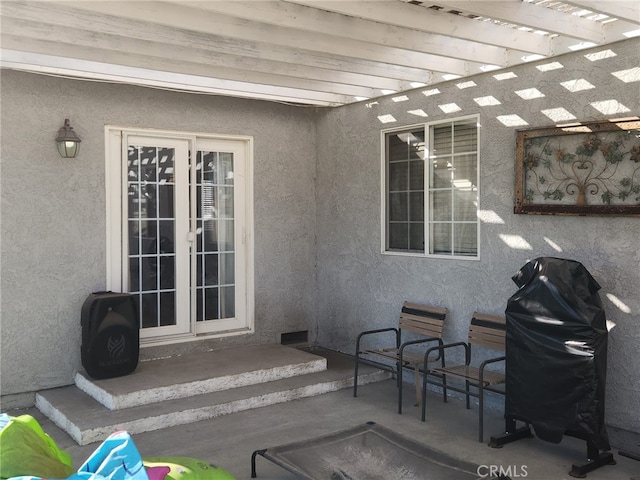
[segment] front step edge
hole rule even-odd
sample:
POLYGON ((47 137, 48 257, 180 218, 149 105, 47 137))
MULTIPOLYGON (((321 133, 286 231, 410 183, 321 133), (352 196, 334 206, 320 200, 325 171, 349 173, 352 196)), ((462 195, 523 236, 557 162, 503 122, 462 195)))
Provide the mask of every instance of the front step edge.
POLYGON ((327 362, 326 358, 318 357, 318 359, 302 363, 257 370, 253 371, 172 385, 147 389, 123 394, 114 394, 102 388, 82 372, 76 374, 75 383, 78 388, 110 410, 118 410, 170 400, 182 398, 263 383, 326 370, 327 362))
MULTIPOLYGON (((287 390, 277 391, 253 397, 238 399, 216 405, 207 405, 181 411, 115 423, 109 425, 90 427, 83 429, 73 423, 62 411, 58 409, 41 394, 36 394, 36 407, 62 429, 68 433, 80 446, 95 442, 102 441, 115 431, 125 430, 132 434, 136 434, 191 423, 237 412, 276 404, 298 399, 315 396, 351 387, 354 379, 348 377, 332 381, 318 383, 287 390)), ((389 372, 380 370, 359 376, 358 383, 360 385, 381 381, 390 378, 389 372)))

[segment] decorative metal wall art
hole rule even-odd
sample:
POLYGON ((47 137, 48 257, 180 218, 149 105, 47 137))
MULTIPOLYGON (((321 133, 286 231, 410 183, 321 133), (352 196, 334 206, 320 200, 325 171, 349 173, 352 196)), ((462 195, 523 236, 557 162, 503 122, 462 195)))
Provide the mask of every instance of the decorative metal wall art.
POLYGON ((629 119, 577 124, 569 126, 522 130, 517 132, 516 151, 516 201, 514 209, 515 214, 613 215, 640 215, 640 117, 629 119))

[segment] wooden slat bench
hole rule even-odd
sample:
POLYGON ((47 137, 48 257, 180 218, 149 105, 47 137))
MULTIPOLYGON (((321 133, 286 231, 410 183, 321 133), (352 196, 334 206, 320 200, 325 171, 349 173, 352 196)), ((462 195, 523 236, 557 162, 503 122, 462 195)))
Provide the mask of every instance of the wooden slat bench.
MULTIPOLYGON (((471 345, 480 346, 503 352, 505 351, 505 344, 506 322, 504 317, 475 312, 470 324, 467 342, 457 342, 430 348, 425 354, 425 358, 440 352, 444 359, 446 349, 458 347, 464 348, 465 354, 465 363, 460 365, 444 366, 433 368, 426 370, 423 378, 422 393, 424 398, 426 394, 427 382, 442 387, 444 401, 447 402, 447 388, 462 393, 466 394, 466 408, 470 409, 470 396, 478 397, 479 401, 479 441, 483 442, 483 414, 484 392, 489 391, 504 395, 504 390, 495 386, 505 383, 505 375, 500 372, 487 369, 488 365, 506 360, 504 355, 490 358, 484 361, 478 366, 471 365, 472 359, 471 345), (460 379, 465 382, 465 387, 461 388, 447 384, 447 377, 460 379)), ((422 421, 425 421, 426 411, 426 398, 422 404, 422 421)))
MULTIPOLYGON (((402 368, 413 368, 415 378, 417 402, 421 402, 421 392, 419 374, 425 358, 423 348, 419 351, 407 349, 407 347, 436 342, 442 346, 442 330, 448 312, 446 308, 437 307, 404 301, 397 327, 393 327, 364 331, 358 335, 356 343, 354 382, 354 397, 357 396, 359 362, 365 357, 368 362, 376 364, 385 368, 389 368, 389 364, 381 363, 381 359, 392 360, 395 364, 395 371, 398 383, 398 413, 402 413, 402 368), (380 333, 395 332, 394 344, 386 347, 371 349, 361 348, 363 338, 380 333), (421 337, 402 343, 402 332, 410 332, 421 337)), ((429 360, 438 360, 440 356, 429 360)))

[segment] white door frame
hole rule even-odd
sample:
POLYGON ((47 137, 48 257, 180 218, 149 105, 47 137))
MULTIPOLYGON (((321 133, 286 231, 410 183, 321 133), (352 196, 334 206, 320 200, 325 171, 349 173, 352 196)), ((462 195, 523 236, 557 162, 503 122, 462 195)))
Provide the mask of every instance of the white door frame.
MULTIPOLYGON (((184 328, 158 327, 151 329, 141 329, 141 345, 150 345, 175 343, 213 336, 226 336, 254 332, 254 271, 253 262, 254 254, 253 231, 253 184, 252 180, 253 164, 253 137, 128 128, 116 126, 105 126, 105 154, 106 222, 107 232, 106 255, 107 290, 122 291, 127 268, 125 220, 128 206, 124 201, 123 187, 127 181, 127 170, 124 165, 127 157, 127 137, 141 137, 150 138, 165 145, 181 145, 180 155, 185 154, 184 147, 193 153, 199 148, 199 140, 204 147, 219 146, 234 153, 234 157, 239 162, 233 183, 237 186, 235 206, 238 220, 234 224, 234 235, 239 262, 236 266, 236 284, 240 286, 236 293, 236 318, 196 323, 195 304, 195 253, 184 265, 191 265, 191 275, 186 268, 181 272, 176 272, 176 280, 190 285, 188 322, 180 322, 184 328)), ((193 222, 188 226, 185 241, 193 242, 195 238, 195 215, 191 215, 193 222)), ((192 209, 195 205, 195 184, 191 195, 192 209)), ((195 162, 191 162, 192 178, 195 178, 195 162)))

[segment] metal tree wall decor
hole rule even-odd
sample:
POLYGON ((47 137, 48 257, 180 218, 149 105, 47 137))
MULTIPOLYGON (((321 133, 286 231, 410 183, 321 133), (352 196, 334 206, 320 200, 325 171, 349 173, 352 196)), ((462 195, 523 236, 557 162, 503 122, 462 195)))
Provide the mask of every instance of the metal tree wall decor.
POLYGON ((517 131, 516 148, 516 196, 515 213, 590 215, 614 214, 619 215, 640 215, 640 120, 636 117, 631 119, 517 131))

